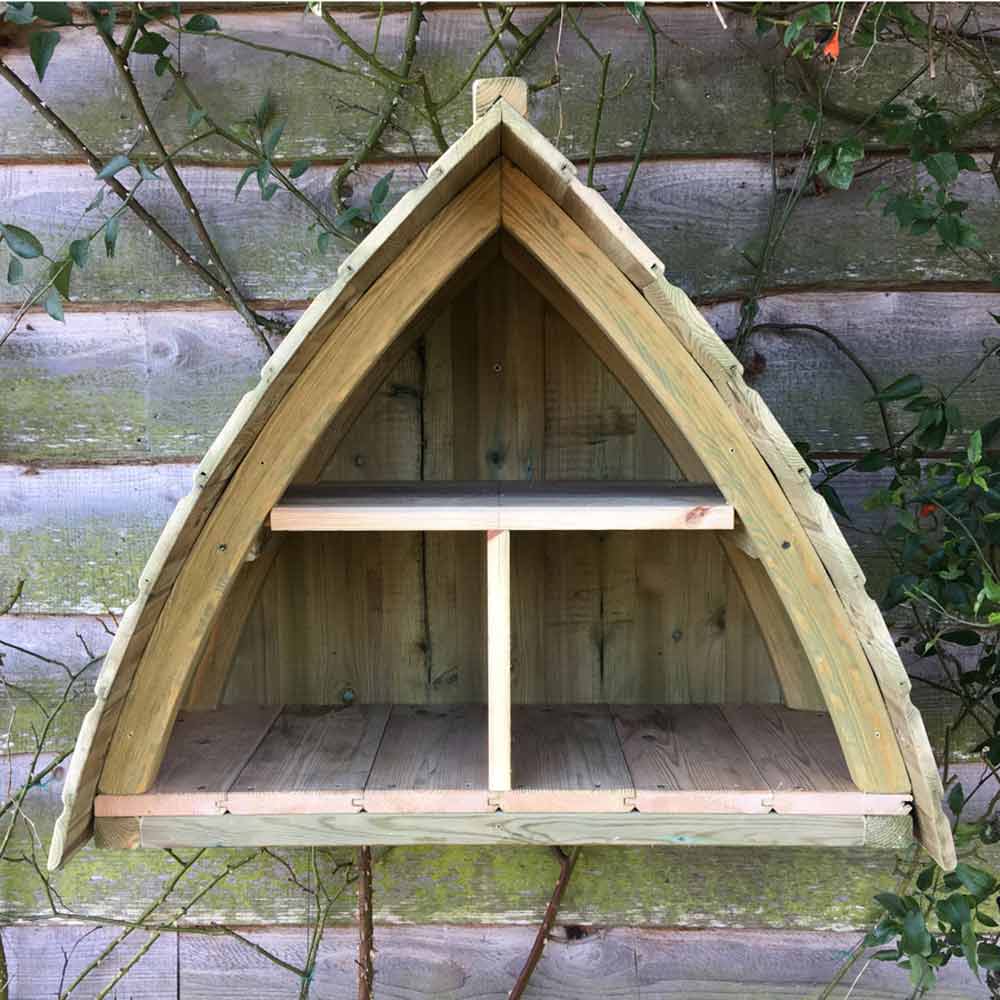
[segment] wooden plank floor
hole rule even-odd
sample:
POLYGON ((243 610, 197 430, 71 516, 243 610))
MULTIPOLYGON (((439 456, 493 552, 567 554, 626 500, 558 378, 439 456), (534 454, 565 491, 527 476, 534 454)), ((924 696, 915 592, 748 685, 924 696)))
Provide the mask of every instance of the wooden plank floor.
POLYGON ((488 793, 486 706, 462 705, 250 708, 237 706, 181 713, 158 779, 150 791, 141 795, 97 797, 96 813, 103 817, 250 815, 261 816, 358 813, 387 814, 531 813, 768 814, 831 816, 905 816, 909 811, 909 796, 864 794, 852 784, 829 715, 775 706, 604 705, 512 705, 512 790, 488 793))

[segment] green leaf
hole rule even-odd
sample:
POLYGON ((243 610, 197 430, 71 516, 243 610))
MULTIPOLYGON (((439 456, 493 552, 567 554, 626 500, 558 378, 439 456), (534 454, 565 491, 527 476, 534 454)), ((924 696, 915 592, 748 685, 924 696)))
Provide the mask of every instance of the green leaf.
POLYGON ((73 264, 72 258, 61 261, 57 261, 51 265, 51 275, 53 286, 65 300, 69 298, 70 282, 73 264))
POLYGON ((849 189, 854 177, 855 168, 853 162, 837 160, 828 168, 825 175, 826 179, 830 185, 838 189, 845 190, 849 189))
POLYGON ((199 13, 190 18, 184 26, 184 31, 199 33, 210 31, 216 31, 220 30, 220 26, 216 19, 209 14, 199 13))
POLYGON ((18 285, 23 278, 24 274, 24 268, 21 259, 12 255, 9 260, 7 275, 7 283, 10 285, 18 285))
POLYGON ((97 174, 97 178, 101 180, 109 179, 126 167, 130 166, 130 160, 125 154, 117 154, 109 161, 105 165, 97 174))
POLYGON ((281 137, 286 124, 285 121, 279 121, 268 133, 263 142, 263 148, 268 158, 272 157, 281 137))
POLYGON ((831 510, 836 514, 848 520, 851 520, 850 516, 843 504, 836 490, 828 484, 822 484, 816 489, 827 502, 831 510))
POLYGON ((237 184, 234 196, 234 201, 238 198, 243 188, 249 179, 257 170, 257 165, 251 165, 244 170, 237 184))
POLYGON ((978 465, 982 458, 983 451, 982 446, 982 435, 981 431, 977 429, 970 437, 969 443, 967 449, 967 456, 968 460, 971 465, 978 465))
POLYGON ((947 800, 949 808, 956 815, 960 813, 964 805, 964 793, 962 784, 958 783, 951 788, 948 794, 947 800))
POLYGON ((113 37, 115 22, 113 5, 106 3, 87 3, 87 9, 93 18, 98 31, 109 38, 113 37))
POLYGON ((903 951, 909 956, 928 956, 931 951, 931 938, 926 926, 924 917, 919 909, 911 909, 904 915, 900 943, 903 951))
POLYGON ((134 45, 132 51, 138 54, 156 55, 160 56, 169 45, 169 41, 165 37, 155 33, 145 32, 138 39, 134 45))
POLYGON ((980 942, 978 946, 977 953, 978 961, 981 966, 991 971, 1000 971, 1000 946, 987 942, 980 942))
POLYGON ((909 374, 895 381, 880 391, 873 397, 873 401, 880 401, 885 402, 906 399, 919 394, 923 389, 923 380, 919 375, 909 374))
POLYGON ((361 210, 356 206, 351 206, 337 216, 334 221, 337 228, 343 228, 351 225, 354 221, 362 216, 361 210))
POLYGON ((307 159, 299 159, 294 161, 289 170, 289 177, 292 179, 296 179, 304 174, 311 166, 311 160, 307 159))
POLYGON ((59 322, 64 322, 64 317, 62 303, 59 293, 54 287, 50 287, 47 293, 43 303, 45 310, 51 318, 59 322))
POLYGON ((85 266, 89 256, 90 246, 89 240, 83 238, 74 240, 70 243, 69 250, 70 256, 79 269, 85 266))
POLYGON ((154 65, 154 72, 157 77, 162 77, 170 65, 170 61, 169 57, 160 55, 157 59, 154 65))
POLYGON ((629 0, 625 4, 625 9, 637 23, 641 23, 641 19, 644 7, 644 0, 629 0))
POLYGON ((109 218, 104 227, 104 241, 107 258, 112 258, 115 256, 116 244, 120 226, 120 216, 116 214, 109 218))
POLYGON ((878 450, 869 452, 856 463, 856 470, 864 472, 870 472, 879 471, 887 467, 890 463, 888 457, 878 450))
POLYGON ((836 158, 840 161, 853 163, 862 160, 864 156, 864 147, 861 141, 855 138, 848 138, 838 144, 836 158))
POLYGON ((188 109, 187 118, 188 126, 193 129, 207 116, 207 112, 203 109, 192 106, 188 109))
POLYGON ((4 14, 4 20, 10 23, 25 25, 32 23, 35 19, 34 6, 31 2, 17 2, 19 3, 7 2, 4 14))
POLYGON ((372 205, 380 205, 384 203, 388 195, 390 183, 394 173, 392 170, 380 178, 371 191, 370 201, 372 205))
POLYGON ((317 245, 320 252, 325 253, 329 247, 331 239, 331 234, 327 231, 323 231, 319 233, 317 240, 317 245))
POLYGON ((905 900, 899 896, 893 893, 886 892, 877 894, 874 898, 887 912, 900 919, 904 918, 910 909, 905 900))
POLYGON ((994 889, 996 882, 993 876, 987 872, 964 863, 959 863, 953 874, 972 895, 980 899, 984 898, 994 889))
POLYGON ((967 153, 960 152, 955 154, 956 162, 960 170, 975 172, 979 172, 979 167, 974 157, 967 153))
POLYGON ((959 629, 945 632, 941 636, 942 640, 958 645, 969 647, 974 646, 979 644, 981 640, 980 634, 974 630, 970 629, 959 629))
POLYGON ((262 189, 261 194, 262 200, 266 202, 271 200, 279 188, 278 184, 273 182, 268 184, 262 189))
POLYGON ((15 255, 24 259, 35 259, 44 253, 43 245, 30 231, 17 226, 0 224, 0 233, 6 240, 9 250, 15 255))
POLYGON ((963 894, 955 893, 943 899, 939 899, 935 904, 935 910, 940 919, 950 926, 958 928, 964 924, 971 922, 972 913, 968 897, 963 894))
POLYGON ((139 174, 143 181, 150 182, 154 182, 160 180, 159 176, 141 159, 138 163, 139 174))
POLYGON ((30 56, 38 77, 39 81, 43 80, 47 67, 60 40, 60 34, 55 31, 41 31, 32 35, 29 46, 30 56))
POLYGON ((959 172, 959 167, 955 154, 948 152, 939 152, 926 157, 923 162, 929 174, 937 181, 940 186, 944 187, 956 180, 959 172))
POLYGON ((46 0, 40 0, 33 4, 35 17, 56 25, 64 26, 72 24, 72 15, 68 4, 61 2, 46 2, 46 0))

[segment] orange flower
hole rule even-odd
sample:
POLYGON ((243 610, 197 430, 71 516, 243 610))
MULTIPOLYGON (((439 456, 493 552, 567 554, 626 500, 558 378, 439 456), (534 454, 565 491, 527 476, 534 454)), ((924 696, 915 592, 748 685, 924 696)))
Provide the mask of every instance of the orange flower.
POLYGON ((937 505, 933 503, 924 503, 919 510, 919 517, 928 517, 936 511, 937 505))
POLYGON ((821 55, 832 63, 838 60, 840 52, 839 30, 834 30, 832 36, 821 46, 821 55))

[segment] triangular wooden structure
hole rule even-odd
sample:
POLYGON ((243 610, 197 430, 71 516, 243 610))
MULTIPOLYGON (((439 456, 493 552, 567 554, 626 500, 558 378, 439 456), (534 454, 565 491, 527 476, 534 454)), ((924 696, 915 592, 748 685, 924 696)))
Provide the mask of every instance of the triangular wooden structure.
MULTIPOLYGON (((99 843, 118 845, 452 842, 899 844, 910 829, 945 869, 956 863, 935 760, 896 648, 853 555, 795 448, 757 394, 745 384, 739 364, 684 293, 665 280, 663 265, 515 106, 524 92, 514 81, 489 81, 477 88, 477 121, 342 264, 335 284, 316 298, 266 365, 199 466, 192 492, 178 504, 150 558, 104 662, 68 773, 49 863, 57 868, 96 831, 99 843), (565 710, 574 733, 610 734, 612 786, 544 775, 529 788, 511 782, 510 530, 692 528, 713 529, 770 654, 784 706, 605 706, 565 710), (668 490, 657 484, 454 484, 287 491, 313 481, 390 369, 460 291, 496 260, 570 325, 621 384, 689 481, 715 488, 668 490), (284 531, 367 529, 478 530, 486 536, 488 708, 351 706, 316 716, 272 707, 218 708, 240 631, 284 531), (374 782, 374 754, 414 755, 422 733, 443 726, 455 766, 483 766, 483 778, 439 787, 417 775, 374 782), (308 730, 320 742, 295 766, 286 757, 306 747, 308 730), (728 738, 740 760, 724 768, 728 738), (698 748, 717 773, 704 778, 698 748), (462 744, 463 726, 482 736, 462 744)), ((514 751, 558 727, 555 714, 533 721, 527 706, 514 709, 514 751)))

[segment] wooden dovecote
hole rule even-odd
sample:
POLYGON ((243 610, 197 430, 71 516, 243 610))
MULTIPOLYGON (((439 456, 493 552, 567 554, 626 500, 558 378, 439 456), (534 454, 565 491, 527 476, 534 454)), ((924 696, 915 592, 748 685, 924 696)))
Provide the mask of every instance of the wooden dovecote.
POLYGON ((156 545, 108 654, 70 766, 49 861, 56 868, 92 836, 110 846, 406 843, 431 842, 898 845, 915 835, 946 869, 955 862, 936 766, 899 657, 858 565, 795 449, 714 331, 640 240, 523 116, 524 86, 512 81, 479 81, 474 123, 345 261, 334 284, 308 307, 214 443, 156 545), (416 352, 422 367, 411 425, 387 428, 379 439, 402 461, 395 467, 344 462, 344 448, 375 421, 388 376, 416 352), (584 463, 565 440, 581 426, 589 457, 584 463))

